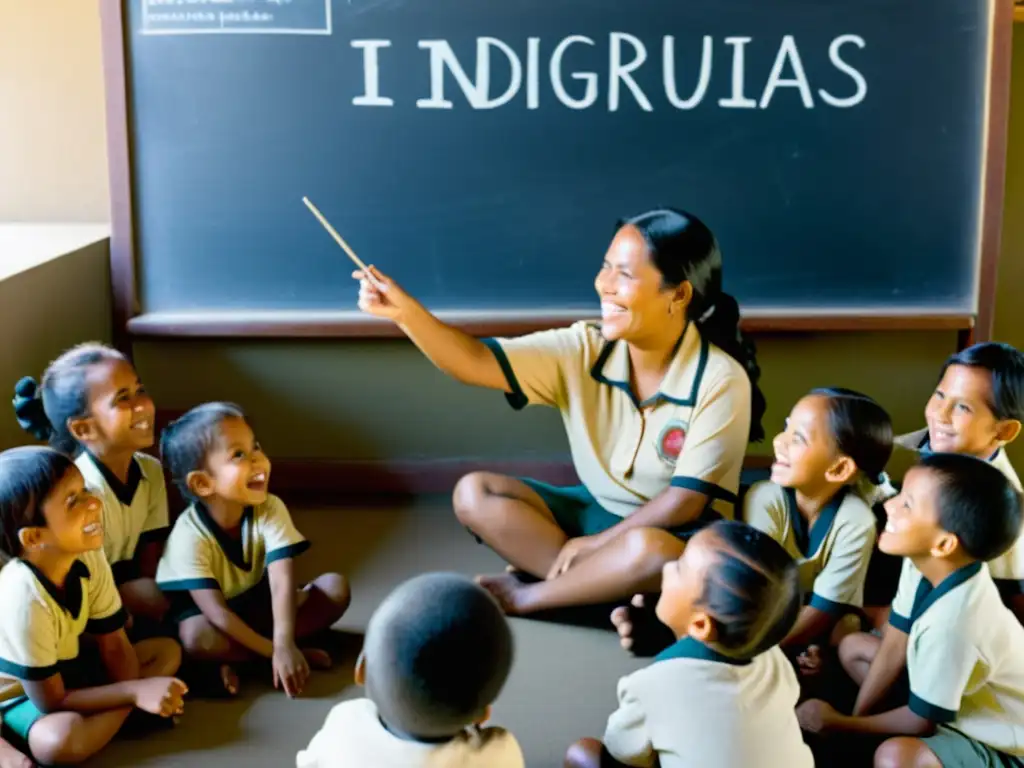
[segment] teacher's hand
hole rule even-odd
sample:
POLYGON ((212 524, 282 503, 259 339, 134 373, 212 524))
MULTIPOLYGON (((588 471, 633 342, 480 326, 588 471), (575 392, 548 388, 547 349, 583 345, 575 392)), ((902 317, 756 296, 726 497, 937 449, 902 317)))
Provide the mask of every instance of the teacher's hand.
POLYGON ((566 572, 572 565, 585 557, 598 547, 600 543, 595 536, 584 536, 570 539, 564 544, 548 573, 547 579, 552 579, 566 572))
POLYGON ((361 269, 352 273, 352 277, 360 281, 358 305, 361 310, 371 315, 391 320, 400 324, 406 311, 415 305, 415 300, 408 295, 393 281, 374 267, 369 266, 373 281, 361 269))

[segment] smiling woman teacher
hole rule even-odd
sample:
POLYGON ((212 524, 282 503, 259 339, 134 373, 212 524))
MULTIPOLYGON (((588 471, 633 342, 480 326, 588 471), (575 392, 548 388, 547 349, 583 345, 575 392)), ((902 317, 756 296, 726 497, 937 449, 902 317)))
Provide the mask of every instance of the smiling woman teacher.
POLYGON ((761 440, 764 399, 757 387, 759 373, 752 344, 740 334, 737 302, 721 290, 721 256, 712 232, 693 215, 672 209, 656 209, 620 223, 595 280, 602 316, 600 326, 582 322, 513 339, 479 340, 443 323, 372 266, 378 289, 360 272, 359 308, 373 315, 392 319, 438 368, 461 382, 503 391, 514 409, 537 403, 561 410, 581 487, 564 488, 485 472, 468 474, 455 486, 454 507, 460 521, 520 571, 480 578, 508 613, 519 614, 559 607, 616 600, 639 592, 659 590, 662 565, 680 556, 687 536, 719 516, 731 518, 748 439, 761 440))

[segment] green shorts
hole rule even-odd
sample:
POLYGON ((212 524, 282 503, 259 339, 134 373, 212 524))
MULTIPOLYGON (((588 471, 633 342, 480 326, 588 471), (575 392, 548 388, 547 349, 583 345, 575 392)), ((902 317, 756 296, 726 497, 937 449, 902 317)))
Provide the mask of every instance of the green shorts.
POLYGON ((944 768, 1024 768, 1024 758, 1013 756, 999 751, 951 728, 940 726, 935 735, 923 739, 924 743, 935 753, 944 768))
MULTIPOLYGON (((571 538, 596 535, 621 522, 623 518, 604 509, 594 498, 585 486, 558 487, 527 478, 519 479, 539 494, 552 513, 558 526, 571 538)), ((668 529, 668 532, 683 540, 687 540, 702 528, 722 518, 718 512, 708 506, 697 519, 687 524, 668 529)))
MULTIPOLYGON (((3 736, 27 750, 29 732, 34 724, 44 715, 25 694, 0 703, 0 714, 3 736)), ((83 647, 81 653, 76 659, 58 664, 65 690, 70 690, 100 686, 108 683, 105 667, 99 654, 95 647, 83 647)))

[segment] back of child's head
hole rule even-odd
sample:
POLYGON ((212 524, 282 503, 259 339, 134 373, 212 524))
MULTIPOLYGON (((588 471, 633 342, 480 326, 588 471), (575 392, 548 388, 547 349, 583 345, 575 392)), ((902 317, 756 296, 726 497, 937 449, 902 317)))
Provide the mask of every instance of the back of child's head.
POLYGON ((197 500, 189 488, 187 480, 190 473, 204 469, 209 452, 216 447, 222 423, 229 419, 245 419, 244 413, 240 407, 232 403, 222 402, 211 402, 194 407, 165 427, 162 432, 160 442, 161 458, 172 480, 186 498, 192 501, 197 500))
POLYGON ((471 580, 458 574, 430 573, 404 582, 387 597, 372 617, 366 636, 364 653, 367 695, 376 705, 386 726, 407 736, 424 739, 450 737, 482 719, 488 706, 497 698, 509 674, 513 657, 513 639, 506 618, 491 596, 471 580))
POLYGON ((871 397, 851 389, 831 387, 813 389, 810 394, 826 399, 830 431, 839 452, 853 460, 857 467, 870 482, 876 485, 882 483, 884 469, 890 459, 893 449, 893 428, 891 418, 885 409, 871 397))
POLYGON ((1009 344, 997 342, 984 342, 969 347, 952 355, 946 361, 939 376, 940 382, 948 368, 955 365, 986 370, 991 374, 991 400, 988 404, 997 420, 1006 420, 1010 419, 1024 422, 1024 353, 1009 344))
POLYGON ((19 535, 20 530, 27 527, 46 527, 43 511, 43 504, 49 494, 75 465, 67 455, 50 448, 31 446, 23 446, 0 452, 0 556, 0 562, 20 556, 22 551, 19 535))
POLYGON ((90 398, 88 376, 91 367, 104 363, 126 359, 121 352, 100 343, 90 342, 75 346, 62 354, 48 366, 43 375, 41 385, 28 375, 17 382, 13 402, 16 418, 22 428, 39 440, 47 440, 54 449, 73 455, 78 451, 78 444, 68 426, 68 421, 88 416, 90 398))
POLYGON ((718 521, 708 528, 709 543, 717 552, 717 561, 706 570, 703 594, 698 601, 715 623, 715 637, 711 644, 725 655, 740 659, 749 659, 777 645, 790 631, 796 622, 802 603, 798 564, 777 541, 759 530, 740 522, 732 521, 718 521))
POLYGON ((923 455, 915 469, 929 471, 937 480, 934 501, 939 527, 956 535, 964 552, 976 561, 987 561, 997 558, 1011 548, 1020 534, 1022 525, 1022 497, 1002 472, 986 461, 962 454, 934 453, 923 455))

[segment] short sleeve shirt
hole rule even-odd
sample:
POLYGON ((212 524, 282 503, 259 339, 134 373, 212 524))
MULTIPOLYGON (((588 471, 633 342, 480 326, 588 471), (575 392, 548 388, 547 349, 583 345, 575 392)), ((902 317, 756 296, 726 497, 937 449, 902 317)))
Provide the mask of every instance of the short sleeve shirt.
POLYGON ((241 522, 240 538, 232 538, 219 526, 202 504, 192 504, 176 521, 160 561, 156 579, 159 587, 166 592, 212 589, 220 590, 226 599, 235 598, 259 584, 268 565, 280 559, 295 557, 308 549, 310 544, 296 528, 286 506, 278 497, 271 495, 263 504, 245 509, 241 522))
POLYGON ((802 589, 812 607, 836 615, 863 605, 865 579, 877 536, 875 516, 869 506, 852 489, 842 488, 821 511, 813 526, 809 526, 798 508, 794 491, 764 480, 752 486, 745 496, 743 504, 744 521, 778 541, 799 564, 802 589))
MULTIPOLYGON (((1021 535, 1012 547, 1006 552, 988 563, 989 569, 1004 601, 1013 596, 1024 593, 1024 530, 1021 535)), ((895 438, 895 444, 902 448, 924 454, 930 452, 927 428, 895 438)), ((1000 448, 988 460, 991 464, 1002 472, 1018 492, 1022 491, 1021 482, 1004 449, 1000 448)))
POLYGON ((891 625, 908 634, 907 666, 911 692, 909 706, 916 714, 940 725, 947 726, 997 750, 1020 757, 1024 754, 1024 628, 1004 605, 985 565, 978 562, 953 573, 934 588, 906 558, 890 619, 891 625))
POLYGON ((658 392, 646 401, 637 401, 630 384, 630 361, 626 343, 605 341, 596 325, 580 322, 568 328, 544 331, 516 338, 486 340, 506 376, 509 394, 505 395, 514 409, 535 403, 556 408, 561 412, 577 474, 594 498, 609 512, 624 517, 671 486, 690 489, 708 496, 710 506, 722 516, 732 518, 751 421, 751 384, 741 364, 703 338, 691 322, 683 332, 658 392))
POLYGON ((139 577, 137 557, 139 547, 151 541, 164 541, 170 532, 167 493, 162 466, 157 459, 144 453, 136 453, 130 465, 127 483, 122 483, 104 464, 85 451, 75 461, 83 475, 87 488, 97 495, 103 504, 104 551, 113 570, 115 581, 119 584, 139 577))
POLYGON ((299 752, 296 758, 296 768, 431 768, 524 768, 525 762, 520 746, 514 736, 503 728, 489 727, 475 732, 468 730, 444 743, 424 743, 398 737, 385 727, 373 702, 365 698, 340 703, 333 708, 322 728, 313 738, 307 748, 299 752))
POLYGON ((4 615, 0 625, 0 701, 22 694, 21 681, 42 681, 61 671, 62 666, 75 660, 79 654, 79 637, 84 633, 107 634, 123 628, 127 618, 108 563, 100 550, 83 555, 74 562, 61 590, 31 563, 17 558, 0 569, 0 601, 4 615))
POLYGON ((658 655, 653 664, 619 680, 618 689, 619 708, 609 717, 602 742, 613 757, 626 765, 668 768, 691 768, 696 765, 755 766, 759 768, 813 768, 813 756, 803 740, 795 712, 800 689, 793 667, 777 646, 745 663, 734 662, 691 638, 684 638, 658 655))

